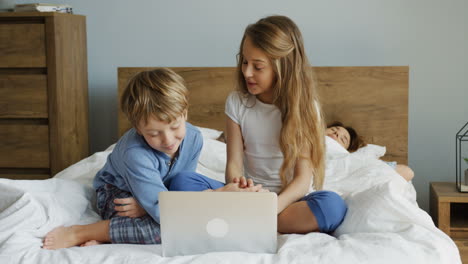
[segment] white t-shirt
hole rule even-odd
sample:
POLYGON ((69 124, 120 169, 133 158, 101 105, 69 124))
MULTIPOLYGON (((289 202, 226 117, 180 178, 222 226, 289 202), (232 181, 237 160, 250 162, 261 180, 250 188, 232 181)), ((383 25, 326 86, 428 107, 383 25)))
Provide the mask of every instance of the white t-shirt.
POLYGON ((280 133, 282 127, 280 110, 275 105, 262 103, 253 94, 246 98, 240 92, 231 92, 226 101, 225 112, 229 118, 240 126, 244 142, 244 173, 247 178, 251 178, 255 184, 261 184, 266 188, 277 193, 281 190, 281 181, 279 176, 279 172, 283 161, 283 155, 281 151, 279 143, 280 133))

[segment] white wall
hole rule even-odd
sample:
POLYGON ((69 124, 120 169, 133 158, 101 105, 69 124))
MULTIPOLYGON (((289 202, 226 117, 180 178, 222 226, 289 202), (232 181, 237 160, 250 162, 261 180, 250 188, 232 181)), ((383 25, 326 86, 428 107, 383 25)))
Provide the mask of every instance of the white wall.
POLYGON ((409 118, 409 165, 414 169, 416 176, 413 182, 418 192, 418 202, 422 208, 428 210, 428 190, 430 181, 455 181, 455 134, 468 119, 468 0, 352 0, 336 0, 260 1, 248 0, 226 1, 217 0, 181 1, 140 0, 136 1, 108 0, 48 1, 52 3, 68 3, 74 7, 75 13, 87 16, 91 151, 99 151, 116 141, 117 115, 117 66, 234 66, 240 40, 245 26, 266 15, 280 14, 289 16, 298 24, 304 36, 306 49, 312 64, 316 66, 383 66, 410 65, 409 118))

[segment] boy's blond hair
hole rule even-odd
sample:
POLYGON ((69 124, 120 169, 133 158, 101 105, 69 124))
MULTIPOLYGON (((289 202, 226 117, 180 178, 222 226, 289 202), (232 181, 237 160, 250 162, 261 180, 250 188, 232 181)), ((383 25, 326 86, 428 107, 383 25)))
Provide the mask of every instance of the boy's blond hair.
POLYGON ((185 85, 183 78, 173 71, 166 68, 160 68, 152 70, 140 72, 131 78, 126 87, 122 95, 120 105, 123 112, 127 117, 133 127, 138 128, 139 123, 143 120, 147 124, 149 118, 152 117, 162 121, 170 123, 186 113, 188 106, 188 91, 185 85))

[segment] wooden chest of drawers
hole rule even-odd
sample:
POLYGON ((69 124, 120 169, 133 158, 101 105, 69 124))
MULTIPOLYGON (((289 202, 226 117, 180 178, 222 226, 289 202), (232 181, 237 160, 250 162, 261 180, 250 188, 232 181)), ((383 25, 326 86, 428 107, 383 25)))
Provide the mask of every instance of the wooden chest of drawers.
POLYGON ((41 179, 50 177, 72 164, 88 156, 88 94, 87 71, 86 36, 85 16, 55 13, 12 13, 0 13, 0 177, 19 179, 41 179))

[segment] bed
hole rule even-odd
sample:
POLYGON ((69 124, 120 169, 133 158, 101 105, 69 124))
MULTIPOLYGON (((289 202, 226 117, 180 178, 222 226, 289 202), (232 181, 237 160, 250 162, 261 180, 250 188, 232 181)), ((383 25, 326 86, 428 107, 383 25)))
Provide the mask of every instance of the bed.
MULTIPOLYGON (((109 244, 87 247, 76 247, 52 251, 41 249, 42 238, 53 228, 60 225, 87 224, 100 220, 95 210, 95 195, 91 185, 94 175, 104 165, 107 155, 112 152, 113 145, 73 165, 47 180, 16 180, 0 179, 0 263, 241 263, 448 263, 461 263, 459 252, 454 242, 444 233, 435 227, 429 215, 418 207, 414 187, 397 174, 382 159, 407 164, 408 118, 408 67, 315 67, 323 111, 328 122, 339 120, 354 127, 371 144, 354 153, 348 153, 332 140, 327 138, 327 165, 324 189, 336 191, 344 198, 349 208, 343 224, 331 235, 319 233, 282 235, 278 236, 278 254, 256 254, 240 252, 220 252, 201 255, 166 258, 161 257, 161 245, 141 245, 109 244)), ((224 177, 224 166, 226 161, 225 144, 216 140, 224 128, 224 100, 234 87, 234 68, 186 68, 172 68, 184 77, 190 90, 189 122, 199 127, 204 138, 204 145, 197 169, 200 173, 222 181, 224 177)), ((119 96, 129 78, 137 72, 151 68, 118 68, 119 96)), ((130 127, 119 111, 119 136, 130 127)))

